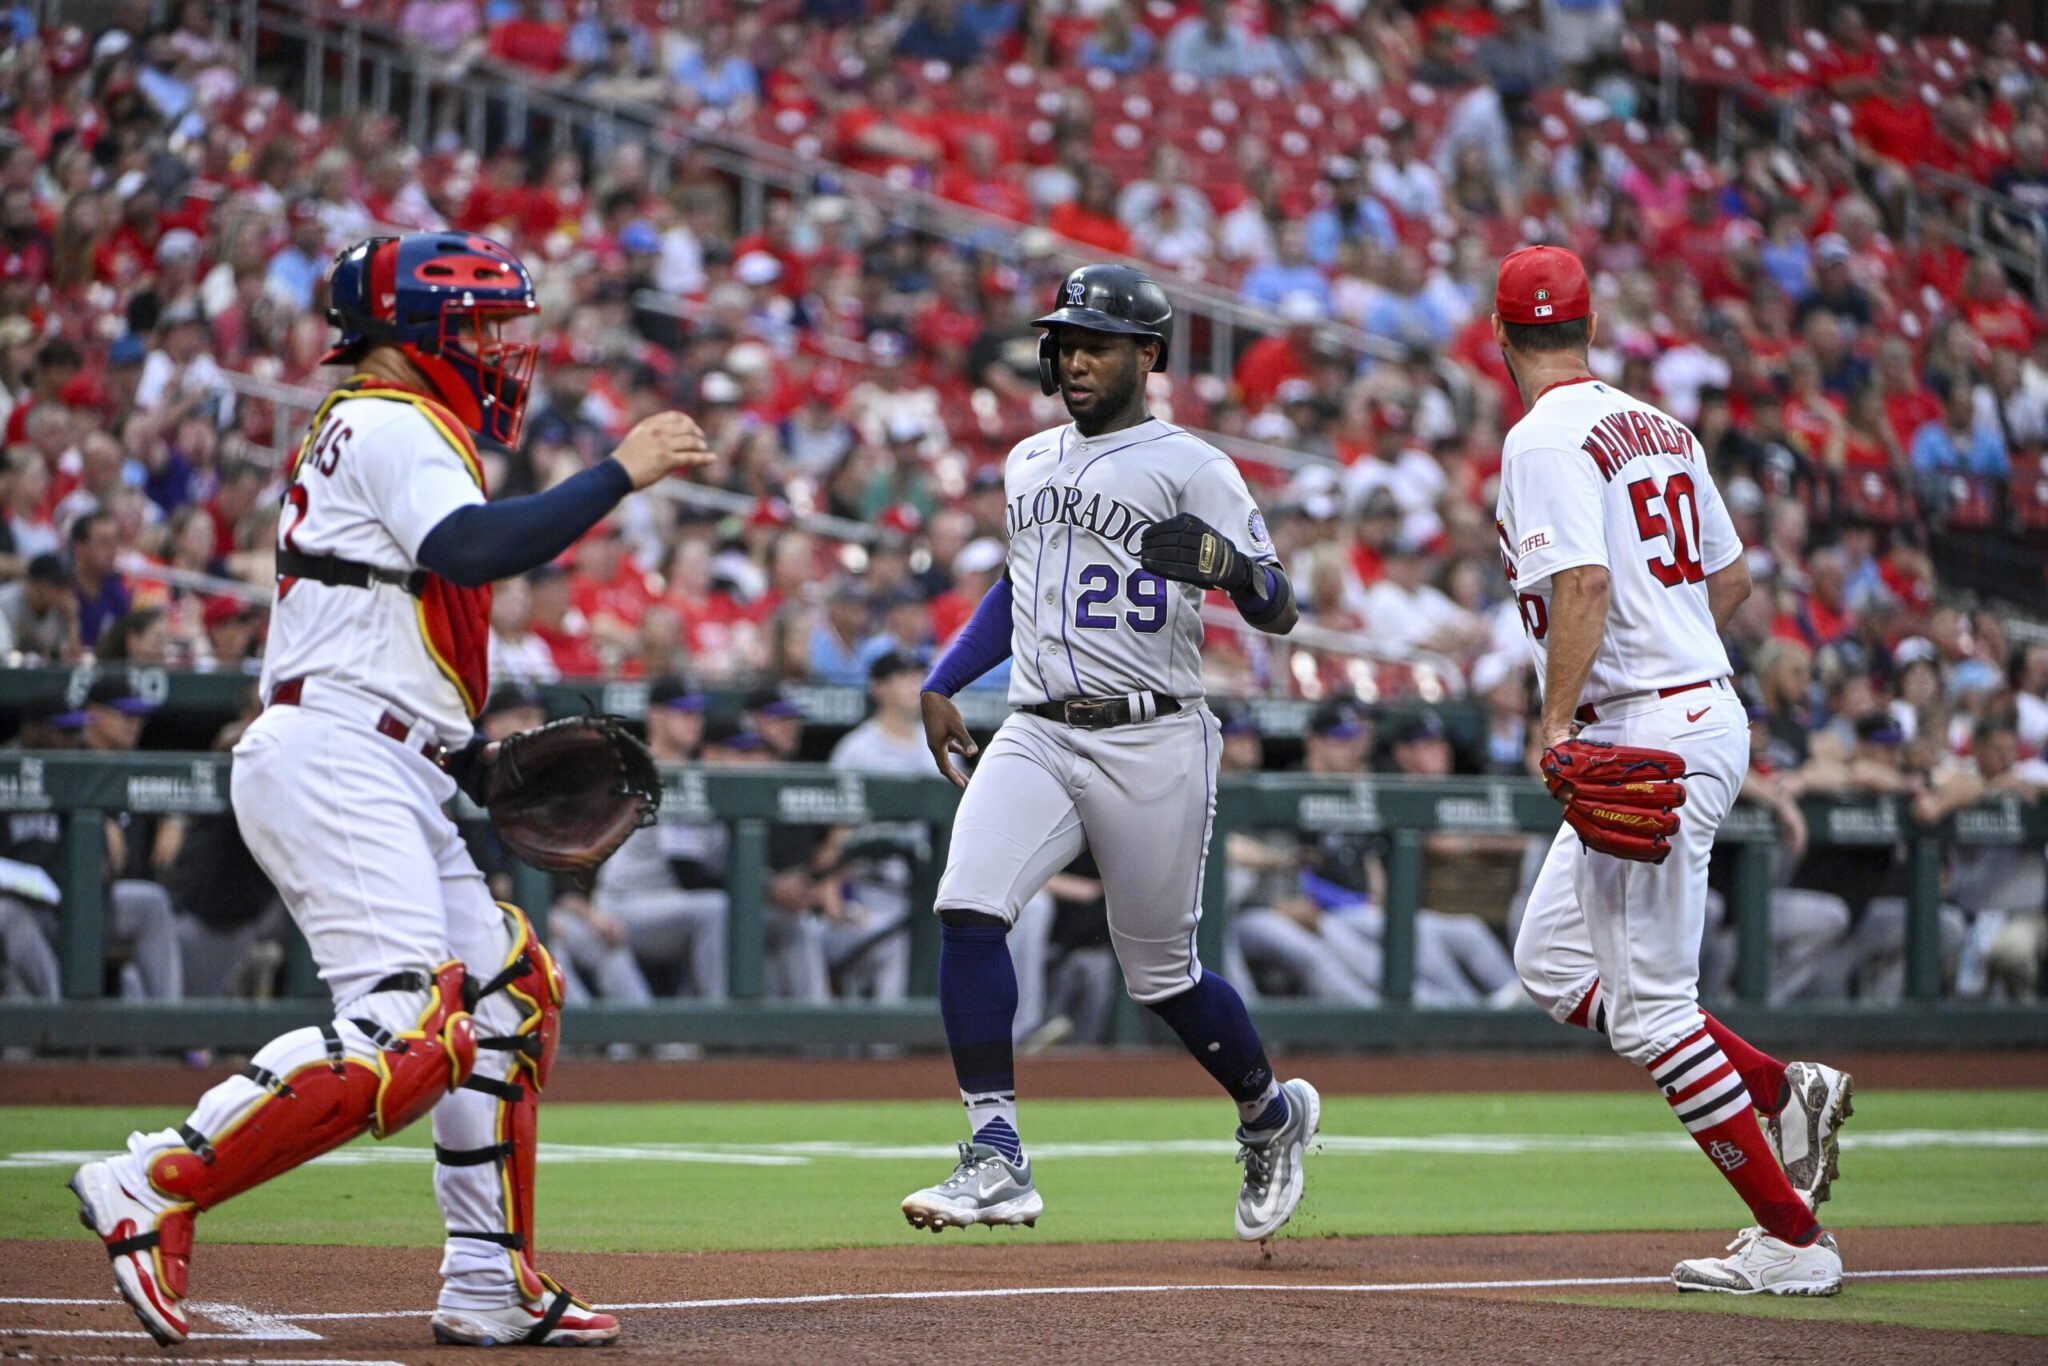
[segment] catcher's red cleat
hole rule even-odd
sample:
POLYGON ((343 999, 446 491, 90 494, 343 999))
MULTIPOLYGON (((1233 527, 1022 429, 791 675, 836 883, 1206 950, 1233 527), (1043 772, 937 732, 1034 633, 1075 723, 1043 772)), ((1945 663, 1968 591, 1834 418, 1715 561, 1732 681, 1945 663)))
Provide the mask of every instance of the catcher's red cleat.
POLYGON ((522 1303, 491 1309, 438 1308, 431 1319, 436 1344, 484 1347, 509 1346, 596 1346, 616 1342, 621 1328, 615 1316, 596 1311, 549 1281, 550 1292, 543 1305, 522 1303))
POLYGON ((80 1222, 105 1242, 119 1292, 159 1345, 168 1347, 185 1341, 191 1326, 179 1303, 185 1296, 193 1230, 193 1210, 190 1205, 153 1203, 129 1189, 134 1184, 147 1191, 147 1183, 124 1181, 119 1166, 126 1165, 119 1159, 86 1162, 67 1183, 80 1202, 80 1222))

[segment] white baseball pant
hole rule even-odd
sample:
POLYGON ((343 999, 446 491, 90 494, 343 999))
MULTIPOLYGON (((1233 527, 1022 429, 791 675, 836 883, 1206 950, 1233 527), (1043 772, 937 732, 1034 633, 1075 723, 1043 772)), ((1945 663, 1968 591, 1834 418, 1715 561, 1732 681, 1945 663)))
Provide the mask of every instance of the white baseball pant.
POLYGON ((1699 960, 1706 913, 1708 863, 1716 832, 1740 787, 1748 762, 1748 726, 1743 707, 1731 688, 1719 684, 1660 698, 1653 693, 1598 707, 1599 719, 1585 727, 1580 738, 1669 750, 1683 757, 1688 773, 1680 829, 1663 864, 1636 862, 1587 851, 1571 827, 1562 824, 1532 888, 1514 951, 1515 968, 1532 998, 1558 1021, 1566 1021, 1597 982, 1605 1005, 1606 1031, 1614 1052, 1645 1065, 1701 1027, 1698 993, 1699 960))

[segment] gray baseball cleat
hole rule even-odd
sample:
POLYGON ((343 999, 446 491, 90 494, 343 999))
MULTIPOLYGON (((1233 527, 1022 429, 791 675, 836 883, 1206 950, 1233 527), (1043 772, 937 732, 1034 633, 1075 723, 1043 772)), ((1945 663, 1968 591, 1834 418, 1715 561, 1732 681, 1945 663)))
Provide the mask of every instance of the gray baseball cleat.
POLYGON ((1035 1189, 1028 1160, 1021 1166, 1010 1163, 998 1149, 986 1144, 963 1142, 958 1144, 959 1162, 950 1176, 940 1184, 922 1189, 905 1198, 901 1207, 910 1225, 938 1233, 949 1227, 964 1227, 977 1224, 1034 1226, 1043 1209, 1043 1201, 1035 1189))
POLYGON ((1265 1239, 1286 1224, 1300 1202, 1303 1191, 1306 1150, 1320 1128, 1320 1096, 1313 1086, 1303 1079, 1290 1079, 1280 1086, 1289 1106, 1288 1120, 1269 1134, 1250 1134, 1241 1126, 1236 1134, 1240 1144, 1237 1159, 1245 1168, 1236 1206, 1235 1225, 1238 1238, 1250 1241, 1265 1239))
POLYGON ((1768 1119, 1765 1133, 1792 1186, 1812 1209, 1829 1198, 1832 1181, 1838 1177, 1839 1128, 1853 1113, 1853 1080, 1849 1073, 1821 1064, 1794 1061, 1786 1066, 1786 1080, 1790 1098, 1779 1114, 1768 1119))

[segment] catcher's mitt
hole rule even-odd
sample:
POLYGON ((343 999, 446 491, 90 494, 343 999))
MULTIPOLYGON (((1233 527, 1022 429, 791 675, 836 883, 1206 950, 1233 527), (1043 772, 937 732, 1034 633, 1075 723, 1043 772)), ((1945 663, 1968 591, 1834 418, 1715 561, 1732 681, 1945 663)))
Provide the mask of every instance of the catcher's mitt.
POLYGON ((593 715, 563 719, 504 738, 484 783, 484 800, 501 840, 510 852, 535 868, 590 876, 635 830, 654 823, 661 799, 661 782, 650 750, 614 716, 593 715))
POLYGON ((1588 849, 1633 861, 1661 863, 1670 851, 1670 838, 1681 826, 1676 810, 1686 802, 1684 761, 1677 754, 1662 750, 1573 739, 1545 750, 1541 770, 1550 793, 1565 805, 1565 818, 1588 849))

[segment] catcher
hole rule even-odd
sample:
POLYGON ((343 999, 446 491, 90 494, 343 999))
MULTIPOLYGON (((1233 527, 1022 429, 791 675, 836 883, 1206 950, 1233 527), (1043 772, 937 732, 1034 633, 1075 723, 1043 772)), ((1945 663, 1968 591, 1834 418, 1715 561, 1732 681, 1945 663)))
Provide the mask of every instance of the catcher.
POLYGON ((1680 1291, 1829 1295, 1840 1289, 1843 1266, 1834 1240, 1814 1218, 1836 1172, 1837 1128, 1850 1112, 1850 1077, 1828 1066, 1771 1059, 1699 1008, 1697 986, 1711 843, 1747 771, 1748 728, 1719 631, 1752 589, 1742 547, 1694 435, 1676 420, 1596 379, 1586 359, 1598 322, 1579 258, 1554 247, 1527 247, 1501 263, 1493 330, 1528 410, 1504 442, 1497 522, 1505 561, 1543 685, 1543 777, 1566 817, 1532 890, 1514 952, 1525 989, 1559 1021, 1603 1032, 1616 1052, 1645 1068, 1687 1130, 1744 1200, 1756 1219, 1722 1257, 1681 1261, 1672 1275, 1680 1291))
POLYGON ((243 836, 304 934, 337 1008, 332 1022, 287 1032, 258 1051, 245 1071, 208 1091, 183 1125, 130 1137, 125 1154, 83 1165, 71 1180, 83 1222, 104 1240, 119 1291, 160 1345, 183 1342, 196 1216, 367 1131, 382 1139, 432 1110, 436 1190, 447 1232, 433 1333, 442 1344, 579 1345, 614 1341, 620 1328, 536 1269, 533 1217, 537 1102, 554 1056, 562 994, 560 975, 520 909, 493 901, 444 808, 458 782, 491 805, 510 848, 545 866, 587 872, 653 811, 657 790, 645 752, 602 718, 559 723, 486 749, 471 737, 487 688, 491 583, 554 559, 630 492, 712 459, 696 423, 678 412, 644 419, 609 458, 543 494, 488 504, 473 436, 516 443, 536 353, 512 332, 540 311, 527 269, 501 245, 471 235, 436 233, 367 239, 338 256, 329 271, 330 318, 342 335, 325 360, 354 368, 317 411, 289 469, 277 546, 277 595, 261 687, 268 705, 236 747, 230 794, 243 836))

